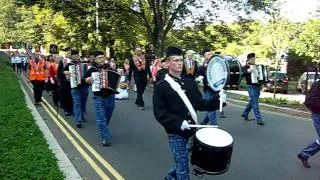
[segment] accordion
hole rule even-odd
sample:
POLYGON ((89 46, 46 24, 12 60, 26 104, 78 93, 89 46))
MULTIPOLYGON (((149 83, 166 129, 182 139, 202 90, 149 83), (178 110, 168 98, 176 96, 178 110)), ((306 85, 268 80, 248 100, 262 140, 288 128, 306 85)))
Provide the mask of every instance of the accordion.
POLYGON ((69 66, 70 76, 70 80, 71 88, 75 88, 79 86, 81 84, 81 80, 84 75, 84 73, 85 75, 88 69, 88 67, 87 63, 80 63, 78 64, 74 64, 69 66))
POLYGON ((269 74, 270 70, 269 66, 263 65, 250 65, 250 68, 254 70, 252 71, 251 76, 251 83, 264 83, 269 81, 269 74))
POLYGON ((93 80, 92 88, 92 92, 104 91, 109 90, 116 92, 120 82, 121 76, 120 74, 112 70, 102 70, 99 72, 93 72, 91 76, 92 76, 93 80))

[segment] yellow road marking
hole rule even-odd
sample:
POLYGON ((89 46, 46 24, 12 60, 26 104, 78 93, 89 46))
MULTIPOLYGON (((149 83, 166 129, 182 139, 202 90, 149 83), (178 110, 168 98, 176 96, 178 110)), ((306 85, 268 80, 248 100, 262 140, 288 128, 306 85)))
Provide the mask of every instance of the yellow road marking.
MULTIPOLYGON (((92 153, 92 154, 107 170, 118 180, 124 180, 125 178, 118 173, 111 165, 111 164, 106 161, 93 147, 88 144, 86 140, 67 123, 65 119, 58 114, 57 117, 73 134, 88 150, 88 151, 92 153)), ((43 100, 47 105, 51 112, 55 112, 55 109, 47 102, 45 98, 43 98, 43 100)), ((31 90, 32 93, 31 85, 27 84, 31 90)), ((25 76, 24 78, 26 79, 25 76)))
MULTIPOLYGON (((85 147, 96 157, 99 162, 103 164, 104 167, 108 169, 111 174, 118 180, 124 180, 124 178, 103 158, 95 151, 93 147, 89 145, 85 139, 81 137, 81 135, 72 128, 58 113, 58 117, 67 128, 72 132, 85 147)), ((49 107, 53 112, 55 111, 52 106, 50 106, 48 102, 44 99, 44 102, 49 105, 49 107)))
POLYGON ((103 180, 110 180, 110 179, 104 172, 93 160, 83 149, 70 134, 56 118, 48 108, 42 102, 41 104, 42 106, 46 111, 49 115, 55 122, 62 132, 66 135, 69 140, 79 152, 90 165, 97 173, 103 180))

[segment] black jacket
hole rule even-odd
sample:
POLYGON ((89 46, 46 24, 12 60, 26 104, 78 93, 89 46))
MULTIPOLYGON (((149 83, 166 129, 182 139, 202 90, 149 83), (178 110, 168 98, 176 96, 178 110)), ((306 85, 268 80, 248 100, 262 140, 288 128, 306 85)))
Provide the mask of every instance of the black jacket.
POLYGON ((304 103, 307 108, 313 113, 320 113, 320 81, 318 80, 313 83, 310 90, 306 96, 305 102, 304 103))
POLYGON ((57 77, 60 89, 61 90, 67 90, 71 88, 70 85, 70 83, 68 82, 64 73, 64 67, 65 69, 64 65, 63 60, 60 60, 58 65, 57 72, 57 77))
MULTIPOLYGON (((154 115, 156 119, 164 128, 168 134, 175 134, 187 138, 193 134, 193 130, 187 130, 183 131, 180 129, 181 125, 184 120, 188 120, 190 124, 195 124, 185 104, 180 97, 177 92, 173 90, 168 82, 162 79, 155 84, 154 88, 153 101, 153 105, 154 115)), ((183 79, 178 79, 171 76, 174 80, 180 84, 186 95, 190 101, 195 110, 204 111, 214 111, 219 109, 219 96, 215 96, 209 100, 203 100, 197 84, 195 80, 187 78, 183 79)))

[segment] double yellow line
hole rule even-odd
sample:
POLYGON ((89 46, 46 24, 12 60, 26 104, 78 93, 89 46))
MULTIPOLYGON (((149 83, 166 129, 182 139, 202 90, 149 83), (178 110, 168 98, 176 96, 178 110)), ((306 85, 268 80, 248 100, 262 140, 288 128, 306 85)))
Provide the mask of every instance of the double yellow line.
MULTIPOLYGON (((120 175, 100 154, 96 152, 96 150, 89 145, 87 141, 68 124, 65 119, 58 114, 56 115, 58 116, 54 116, 55 110, 48 102, 44 97, 43 100, 44 103, 40 103, 49 115, 54 121, 60 129, 79 152, 100 177, 105 180, 110 180, 110 178, 96 163, 89 155, 79 144, 75 139, 75 138, 82 143, 82 144, 104 167, 105 168, 110 172, 115 179, 120 180, 124 180, 125 178, 120 175), (67 131, 69 130, 73 135, 73 136, 67 131)), ((29 84, 24 76, 22 76, 25 82, 32 93, 33 93, 33 91, 30 84, 29 84)))

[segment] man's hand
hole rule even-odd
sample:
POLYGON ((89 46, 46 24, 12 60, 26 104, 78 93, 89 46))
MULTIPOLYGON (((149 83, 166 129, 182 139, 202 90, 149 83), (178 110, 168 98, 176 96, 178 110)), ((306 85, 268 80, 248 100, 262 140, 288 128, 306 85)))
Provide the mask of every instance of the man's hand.
POLYGON ((68 71, 64 71, 65 76, 67 80, 70 80, 70 72, 68 71))
POLYGON ((250 73, 254 70, 252 69, 248 69, 247 72, 250 73))
POLYGON ((50 79, 51 84, 55 84, 55 82, 51 76, 50 79))
POLYGON ((187 129, 190 130, 190 125, 189 127, 190 124, 185 120, 184 120, 181 125, 180 129, 183 131, 187 129))
POLYGON ((85 79, 85 82, 88 84, 92 84, 94 80, 93 79, 92 77, 89 77, 85 79))

